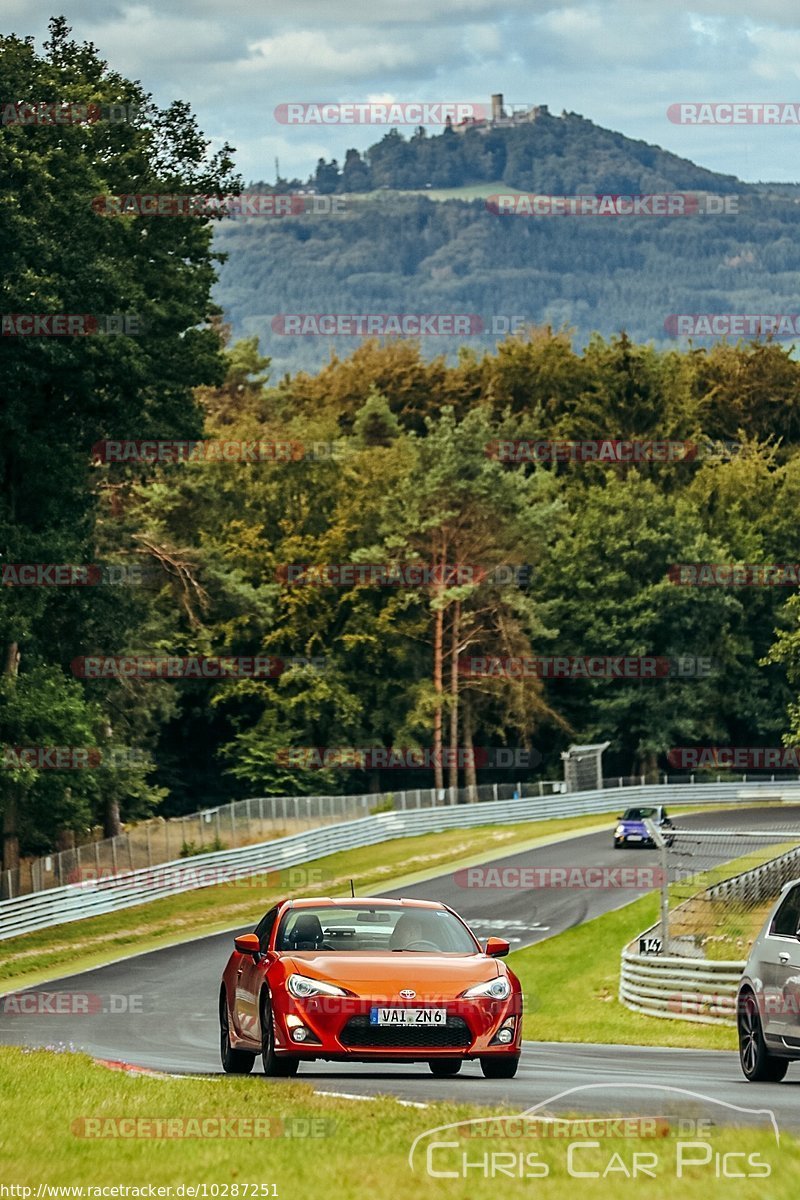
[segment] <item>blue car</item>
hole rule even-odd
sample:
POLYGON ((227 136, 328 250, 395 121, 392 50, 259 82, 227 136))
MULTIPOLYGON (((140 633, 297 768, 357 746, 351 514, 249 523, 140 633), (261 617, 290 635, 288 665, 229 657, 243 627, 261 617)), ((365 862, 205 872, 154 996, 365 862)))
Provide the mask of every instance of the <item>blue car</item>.
POLYGON ((674 839, 668 832, 674 828, 663 805, 632 807, 624 812, 615 828, 613 845, 615 849, 627 846, 638 846, 653 847, 654 843, 648 833, 644 823, 646 819, 650 821, 665 832, 667 845, 671 845, 674 839))

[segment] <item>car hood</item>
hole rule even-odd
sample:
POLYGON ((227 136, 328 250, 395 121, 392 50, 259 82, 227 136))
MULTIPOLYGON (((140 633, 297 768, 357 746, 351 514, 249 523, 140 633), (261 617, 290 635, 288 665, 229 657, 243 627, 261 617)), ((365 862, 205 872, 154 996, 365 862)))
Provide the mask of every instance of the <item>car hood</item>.
POLYGON ((455 998, 468 987, 496 978, 501 970, 497 961, 482 954, 452 957, 422 952, 371 952, 293 952, 284 959, 288 968, 310 977, 342 986, 357 992, 377 992, 399 994, 401 989, 415 989, 420 997, 426 993, 455 998))
POLYGON ((624 819, 617 823, 620 824, 627 830, 633 830, 645 832, 646 831, 644 821, 640 819, 624 819))

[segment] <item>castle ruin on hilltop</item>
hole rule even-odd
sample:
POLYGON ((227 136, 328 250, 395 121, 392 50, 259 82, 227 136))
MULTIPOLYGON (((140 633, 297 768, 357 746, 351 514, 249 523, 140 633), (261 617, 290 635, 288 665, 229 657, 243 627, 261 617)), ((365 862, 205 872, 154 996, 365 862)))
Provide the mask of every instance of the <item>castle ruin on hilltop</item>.
POLYGON ((463 133, 469 129, 484 133, 500 128, 511 128, 532 123, 539 119, 550 115, 548 105, 524 106, 505 106, 503 94, 499 93, 491 95, 490 117, 470 117, 454 125, 448 116, 446 126, 457 133, 463 133))

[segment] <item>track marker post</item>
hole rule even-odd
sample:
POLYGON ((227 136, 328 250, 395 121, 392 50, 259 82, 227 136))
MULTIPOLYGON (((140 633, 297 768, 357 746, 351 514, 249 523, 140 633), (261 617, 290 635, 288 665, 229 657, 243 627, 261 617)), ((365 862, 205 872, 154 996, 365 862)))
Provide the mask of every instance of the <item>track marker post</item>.
POLYGON ((669 888, 667 854, 668 848, 667 843, 660 829, 647 817, 644 824, 648 834, 659 851, 661 871, 661 880, 660 929, 662 948, 661 953, 669 955, 669 888))

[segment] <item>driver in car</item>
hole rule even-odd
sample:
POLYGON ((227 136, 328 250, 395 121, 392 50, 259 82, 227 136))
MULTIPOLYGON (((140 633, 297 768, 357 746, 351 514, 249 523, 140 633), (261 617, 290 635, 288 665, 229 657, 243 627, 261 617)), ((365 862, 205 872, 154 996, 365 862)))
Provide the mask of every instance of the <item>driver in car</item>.
MULTIPOLYGON (((409 913, 405 913, 400 916, 390 936, 389 945, 390 950, 400 950, 412 948, 416 948, 416 943, 423 943, 425 947, 430 948, 431 944, 438 945, 431 933, 417 916, 409 913)), ((417 948, 425 948, 421 945, 417 948)))

